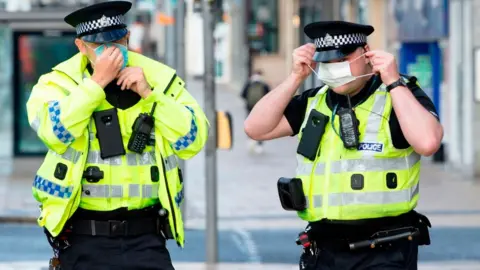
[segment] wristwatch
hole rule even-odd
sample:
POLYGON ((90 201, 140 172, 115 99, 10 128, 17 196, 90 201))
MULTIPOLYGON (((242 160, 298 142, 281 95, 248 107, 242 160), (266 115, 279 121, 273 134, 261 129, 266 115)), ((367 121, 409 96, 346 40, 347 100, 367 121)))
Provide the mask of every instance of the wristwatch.
POLYGON ((399 86, 402 86, 407 87, 407 85, 403 79, 401 78, 391 84, 387 86, 386 87, 387 92, 389 92, 393 89, 399 86))

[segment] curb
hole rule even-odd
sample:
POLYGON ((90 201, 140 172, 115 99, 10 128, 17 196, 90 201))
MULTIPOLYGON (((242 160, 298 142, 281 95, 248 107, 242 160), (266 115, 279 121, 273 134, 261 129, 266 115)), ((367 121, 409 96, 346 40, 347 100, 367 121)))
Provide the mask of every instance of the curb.
POLYGON ((16 223, 33 224, 37 224, 37 218, 33 217, 17 216, 0 216, 0 224, 5 223, 16 223))

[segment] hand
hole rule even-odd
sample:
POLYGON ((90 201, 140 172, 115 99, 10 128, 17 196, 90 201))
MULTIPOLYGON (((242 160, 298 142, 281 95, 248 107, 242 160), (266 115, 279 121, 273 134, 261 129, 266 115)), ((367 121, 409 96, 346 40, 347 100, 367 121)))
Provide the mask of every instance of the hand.
POLYGON ((294 50, 293 55, 293 63, 292 74, 297 76, 303 81, 312 73, 312 69, 316 69, 316 62, 313 61, 313 57, 315 53, 316 47, 313 43, 308 43, 294 50))
POLYGON ((107 48, 101 55, 96 58, 94 65, 94 71, 92 75, 92 80, 99 84, 104 89, 109 83, 115 79, 119 72, 123 64, 123 58, 122 54, 118 48, 112 46, 107 48))
POLYGON ((117 85, 121 86, 121 90, 125 90, 130 89, 138 94, 143 98, 146 98, 152 91, 150 86, 146 80, 143 71, 142 67, 126 67, 118 74, 118 78, 117 85))
POLYGON ((365 55, 369 59, 373 69, 373 72, 378 73, 381 75, 382 82, 387 86, 400 79, 400 76, 395 58, 392 54, 382 51, 368 51, 365 55))

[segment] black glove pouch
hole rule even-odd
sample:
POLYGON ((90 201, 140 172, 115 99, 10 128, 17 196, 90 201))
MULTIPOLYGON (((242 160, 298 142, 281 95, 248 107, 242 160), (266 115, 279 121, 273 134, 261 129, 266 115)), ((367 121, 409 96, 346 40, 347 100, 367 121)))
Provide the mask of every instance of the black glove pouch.
POLYGON ((280 201, 283 208, 288 211, 302 211, 306 209, 306 201, 304 193, 301 179, 295 178, 280 178, 277 183, 277 185, 280 201))

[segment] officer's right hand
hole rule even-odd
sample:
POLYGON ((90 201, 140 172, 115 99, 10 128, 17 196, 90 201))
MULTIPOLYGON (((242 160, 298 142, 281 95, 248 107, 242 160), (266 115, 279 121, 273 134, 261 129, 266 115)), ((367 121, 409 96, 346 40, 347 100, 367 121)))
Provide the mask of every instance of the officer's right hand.
POLYGON ((312 60, 315 53, 316 47, 313 43, 308 43, 294 50, 293 55, 293 61, 292 74, 299 77, 301 80, 305 80, 313 71, 309 68, 316 69, 316 63, 312 60))
POLYGON ((123 57, 121 51, 117 47, 113 46, 105 49, 101 55, 97 56, 95 62, 94 71, 92 76, 92 80, 96 81, 103 89, 112 81, 116 78, 121 69, 123 62, 123 57))

